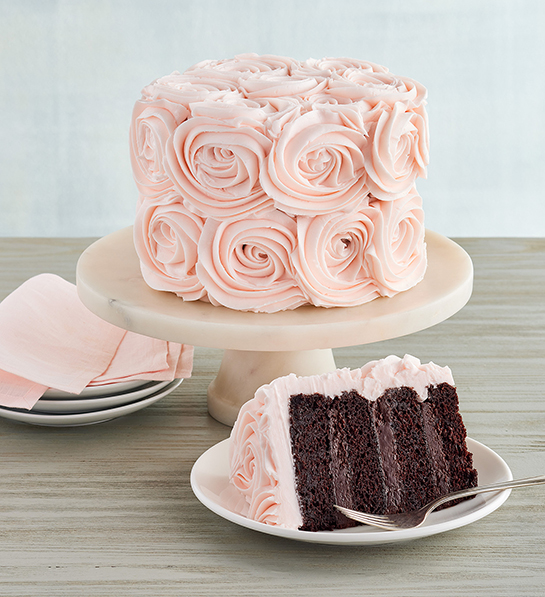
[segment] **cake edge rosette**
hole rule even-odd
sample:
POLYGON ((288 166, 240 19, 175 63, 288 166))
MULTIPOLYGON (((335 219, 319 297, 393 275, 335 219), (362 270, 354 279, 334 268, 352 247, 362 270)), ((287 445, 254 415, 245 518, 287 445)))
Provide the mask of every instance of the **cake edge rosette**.
POLYGON ((154 202, 148 198, 141 204, 137 212, 133 232, 134 245, 140 261, 141 271, 145 282, 155 290, 173 292, 186 301, 202 300, 206 297, 206 292, 203 285, 196 275, 195 269, 198 259, 198 245, 204 223, 200 217, 185 208, 181 202, 172 201, 172 195, 170 192, 163 201, 158 197, 154 202))

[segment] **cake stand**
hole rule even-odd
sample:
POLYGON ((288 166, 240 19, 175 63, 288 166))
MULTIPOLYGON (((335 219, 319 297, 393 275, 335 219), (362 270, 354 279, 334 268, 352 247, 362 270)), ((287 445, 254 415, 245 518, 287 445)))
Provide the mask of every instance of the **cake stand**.
POLYGON ((358 307, 329 309, 306 306, 294 310, 268 314, 236 311, 202 302, 185 302, 172 293, 156 291, 147 286, 142 277, 132 238, 132 226, 101 238, 84 251, 77 264, 77 286, 80 299, 90 310, 103 319, 126 330, 169 341, 225 350, 218 374, 208 388, 208 408, 211 415, 223 424, 232 425, 242 404, 252 397, 259 386, 285 374, 309 375, 325 373, 336 369, 332 348, 371 343, 406 335, 432 326, 450 317, 466 304, 472 292, 473 270, 471 259, 461 247, 449 239, 427 230, 428 267, 425 277, 417 286, 392 298, 380 298, 358 307))

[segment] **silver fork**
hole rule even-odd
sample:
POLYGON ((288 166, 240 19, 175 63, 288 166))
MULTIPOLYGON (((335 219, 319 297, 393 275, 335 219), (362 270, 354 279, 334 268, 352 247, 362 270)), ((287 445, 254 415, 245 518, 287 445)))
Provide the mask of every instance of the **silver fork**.
POLYGON ((423 524, 429 514, 438 507, 449 501, 482 493, 540 484, 545 484, 545 475, 526 478, 470 488, 453 492, 437 498, 420 509, 415 511, 384 515, 377 515, 365 513, 335 505, 335 508, 349 518, 365 524, 390 530, 394 530, 415 528, 423 524))

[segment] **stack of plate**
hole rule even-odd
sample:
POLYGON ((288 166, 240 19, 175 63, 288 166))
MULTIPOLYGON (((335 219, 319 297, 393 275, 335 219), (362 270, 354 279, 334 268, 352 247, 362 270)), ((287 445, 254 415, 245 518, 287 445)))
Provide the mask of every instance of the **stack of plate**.
POLYGON ((68 393, 52 389, 48 390, 30 411, 0 406, 0 417, 37 425, 48 426, 75 426, 92 424, 106 421, 135 412, 152 404, 167 395, 180 385, 182 379, 177 379, 173 381, 146 381, 140 380, 87 387, 78 395, 68 393))

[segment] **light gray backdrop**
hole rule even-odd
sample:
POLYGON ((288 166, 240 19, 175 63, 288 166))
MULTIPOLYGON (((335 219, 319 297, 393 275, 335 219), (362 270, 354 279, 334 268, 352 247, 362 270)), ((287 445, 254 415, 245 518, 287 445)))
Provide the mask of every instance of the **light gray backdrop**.
POLYGON ((299 58, 337 56, 360 58, 387 65, 392 72, 417 79, 428 87, 431 136, 431 161, 428 180, 418 184, 424 198, 428 227, 449 236, 545 236, 545 193, 543 184, 545 152, 545 0, 213 0, 42 0, 0 0, 0 236, 100 236, 132 223, 136 198, 128 156, 128 130, 132 107, 142 87, 154 79, 207 58, 227 58, 242 52, 273 53, 299 58))

